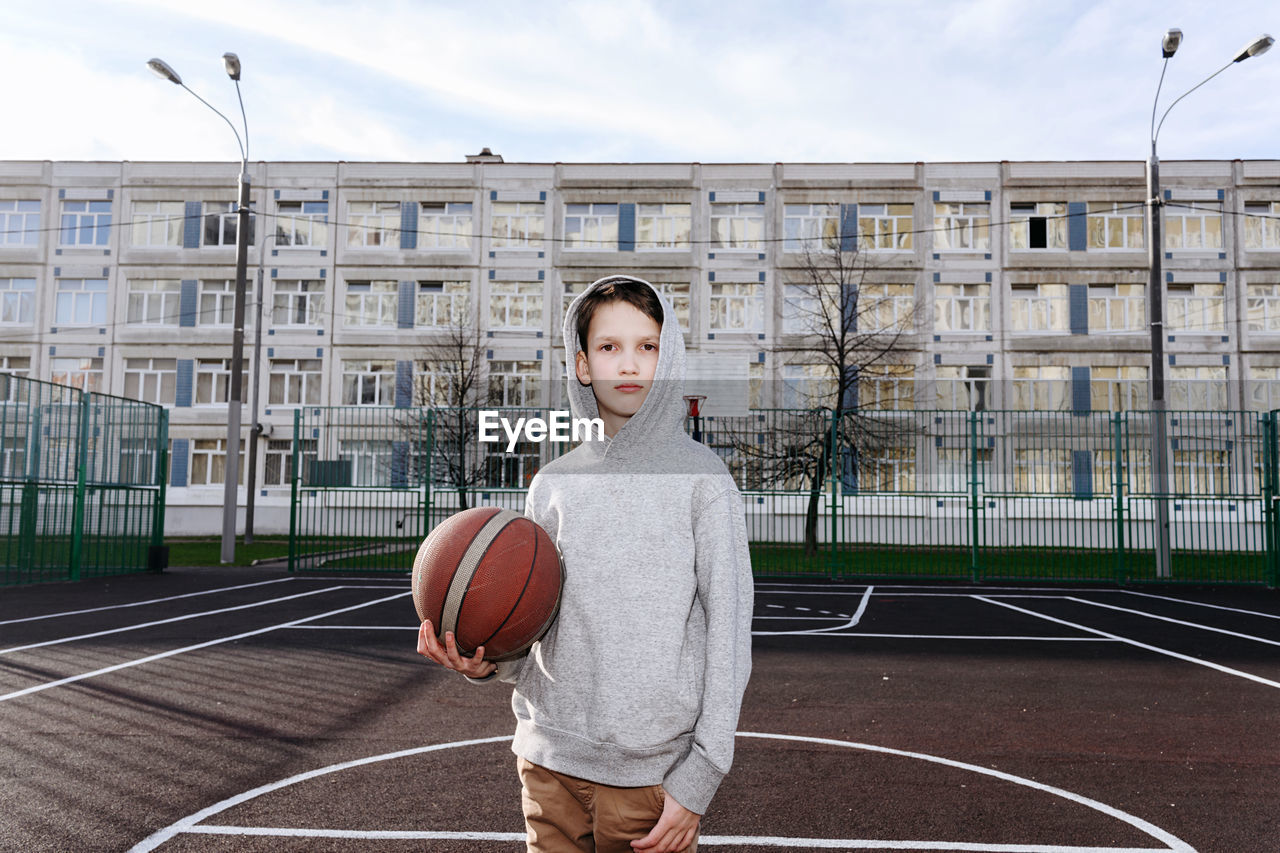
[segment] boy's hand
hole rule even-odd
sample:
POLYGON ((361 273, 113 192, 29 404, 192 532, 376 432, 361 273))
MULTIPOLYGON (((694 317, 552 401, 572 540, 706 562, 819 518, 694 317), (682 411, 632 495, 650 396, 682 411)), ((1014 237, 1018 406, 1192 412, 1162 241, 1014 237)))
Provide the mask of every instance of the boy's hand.
POLYGON ((417 648, 417 652, 440 664, 472 678, 484 678, 496 670, 496 664, 483 660, 484 646, 477 648, 472 658, 464 658, 459 654, 453 632, 445 632, 445 646, 441 646, 429 621, 424 620, 419 632, 417 648))
POLYGON ((701 816, 683 807, 668 793, 664 800, 663 812, 658 822, 646 837, 630 843, 632 848, 639 853, 674 853, 683 850, 692 843, 698 828, 701 816))

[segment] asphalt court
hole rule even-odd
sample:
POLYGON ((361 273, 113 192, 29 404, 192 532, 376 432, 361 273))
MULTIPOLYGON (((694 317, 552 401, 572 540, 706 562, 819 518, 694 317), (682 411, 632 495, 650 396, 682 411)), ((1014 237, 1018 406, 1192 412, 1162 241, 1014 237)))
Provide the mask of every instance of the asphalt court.
MULTIPOLYGON (((1280 780, 1280 597, 1261 589, 760 582, 756 586, 752 681, 743 705, 735 763, 703 824, 703 848, 731 850, 834 849, 1041 851, 1272 850, 1280 831, 1272 801, 1280 780)), ((370 850, 513 851, 523 849, 518 784, 510 751, 509 687, 473 685, 417 657, 407 576, 293 576, 267 570, 174 570, 158 575, 4 590, 0 610, 0 850, 370 850)))

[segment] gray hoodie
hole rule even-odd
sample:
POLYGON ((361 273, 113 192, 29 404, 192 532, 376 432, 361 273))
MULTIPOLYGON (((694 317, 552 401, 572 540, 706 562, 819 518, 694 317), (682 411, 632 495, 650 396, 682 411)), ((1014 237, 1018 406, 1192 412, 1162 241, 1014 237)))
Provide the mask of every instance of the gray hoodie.
MULTIPOLYGON (((686 434, 683 392, 686 364, 683 336, 671 304, 659 294, 664 312, 655 377, 642 407, 610 438, 585 442, 541 468, 531 483, 524 514, 545 528, 561 551, 565 567, 560 613, 545 637, 523 658, 499 665, 498 679, 515 683, 512 704, 518 722, 512 750, 529 761, 568 775, 614 786, 661 785, 679 804, 703 814, 732 762, 737 719, 750 670, 753 584, 741 494, 721 458, 686 434)), ((574 418, 598 417, 595 395, 574 375, 580 295, 571 305, 564 322, 569 396, 574 418)), ((607 281, 631 277, 609 276, 590 285, 587 294, 607 281)))

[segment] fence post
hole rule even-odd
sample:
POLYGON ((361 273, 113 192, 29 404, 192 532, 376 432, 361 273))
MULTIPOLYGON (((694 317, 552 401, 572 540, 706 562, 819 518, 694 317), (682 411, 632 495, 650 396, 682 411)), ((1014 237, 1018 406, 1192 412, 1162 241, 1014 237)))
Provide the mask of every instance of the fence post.
POLYGON ((970 463, 969 482, 970 491, 971 555, 970 569, 972 582, 977 582, 979 573, 980 511, 979 494, 979 476, 978 415, 977 411, 970 411, 968 415, 969 435, 969 459, 970 463))
POLYGON ((1280 456, 1277 452, 1278 446, 1277 416, 1280 412, 1273 410, 1262 415, 1263 431, 1263 503, 1264 535, 1269 573, 1268 586, 1274 588, 1280 585, 1280 545, 1277 541, 1277 535, 1280 531, 1280 516, 1277 512, 1277 490, 1280 484, 1280 456))
POLYGON ((297 538, 297 527, 299 508, 299 482, 301 477, 300 462, 301 455, 300 449, 301 418, 303 410, 301 407, 294 410, 293 438, 291 450, 291 490, 290 523, 288 562, 288 571, 292 574, 297 568, 298 545, 297 538))
POLYGON ((838 534, 837 503, 837 491, 838 483, 836 457, 839 445, 839 427, 836 412, 833 408, 830 413, 831 421, 829 431, 829 450, 827 456, 830 473, 830 502, 831 530, 829 540, 828 573, 833 579, 837 574, 837 538, 838 534))
POLYGON ((81 578, 84 518, 88 459, 89 406, 90 394, 79 391, 79 417, 77 443, 77 480, 74 494, 69 571, 70 580, 75 581, 81 578))
POLYGON ((168 410, 162 407, 159 411, 157 469, 156 479, 159 487, 153 514, 151 544, 153 548, 162 548, 163 544, 168 473, 168 410))
POLYGON ((1124 478, 1123 449, 1124 445, 1122 436, 1124 413, 1118 412, 1113 415, 1113 467, 1114 471, 1113 484, 1116 562, 1115 569, 1117 583, 1125 584, 1129 581, 1126 558, 1124 530, 1124 478))
POLYGON ((423 451, 425 455, 425 470, 423 486, 424 494, 422 509, 424 514, 422 531, 424 539, 430 533, 433 511, 433 493, 432 488, 433 476, 432 463, 434 448, 434 408, 427 408, 425 423, 425 437, 423 451))

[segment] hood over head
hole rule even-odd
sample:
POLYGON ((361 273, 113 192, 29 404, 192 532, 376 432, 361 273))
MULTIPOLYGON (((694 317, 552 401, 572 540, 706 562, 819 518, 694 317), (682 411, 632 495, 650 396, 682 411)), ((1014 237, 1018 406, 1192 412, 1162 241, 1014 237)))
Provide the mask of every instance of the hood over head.
POLYGON ((609 459, 644 455, 645 449, 659 441, 669 441, 675 435, 683 436, 687 407, 683 398, 686 368, 686 356, 683 335, 671 304, 652 284, 642 279, 625 275, 610 275, 595 281, 570 304, 562 327, 566 350, 568 396, 573 418, 598 418, 599 412, 593 389, 578 380, 575 369, 577 354, 581 349, 577 331, 577 321, 579 310, 586 295, 611 282, 625 281, 638 282, 652 289, 662 306, 663 314, 659 344, 659 355, 654 378, 643 404, 612 438, 606 436, 603 442, 593 441, 587 444, 600 445, 609 459))

